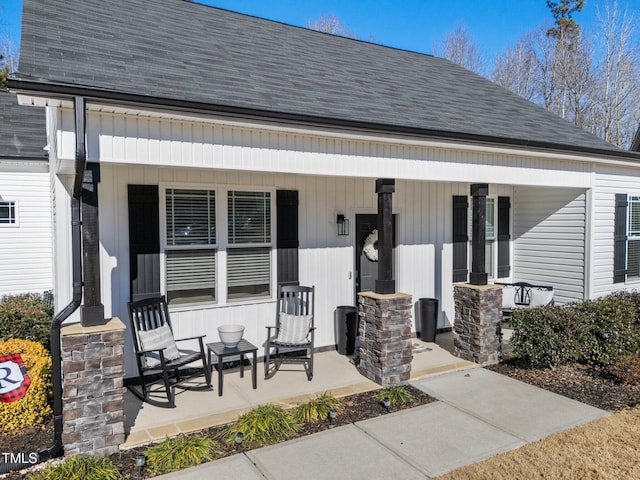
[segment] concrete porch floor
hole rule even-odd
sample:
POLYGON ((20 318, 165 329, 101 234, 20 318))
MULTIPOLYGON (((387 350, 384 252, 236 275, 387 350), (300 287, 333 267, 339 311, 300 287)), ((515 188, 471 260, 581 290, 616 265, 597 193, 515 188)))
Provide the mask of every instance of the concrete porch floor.
MULTIPOLYGON (((339 355, 335 350, 315 354, 314 380, 308 381, 301 365, 283 365, 279 372, 269 379, 264 381, 263 364, 259 358, 257 369, 257 389, 253 390, 251 384, 251 367, 246 365, 244 378, 240 377, 239 368, 224 369, 224 396, 217 396, 217 374, 214 368, 212 377, 213 391, 192 391, 176 388, 176 407, 172 409, 156 407, 142 402, 128 391, 125 395, 125 424, 126 442, 120 447, 124 449, 161 440, 167 437, 199 430, 233 421, 241 414, 260 404, 275 403, 288 407, 305 402, 320 394, 327 392, 337 397, 378 389, 379 385, 362 376, 347 356, 339 355)), ((453 357, 453 333, 437 334, 436 343, 427 343, 413 338, 414 351, 411 378, 413 380, 453 371, 477 367, 478 365, 453 357)))

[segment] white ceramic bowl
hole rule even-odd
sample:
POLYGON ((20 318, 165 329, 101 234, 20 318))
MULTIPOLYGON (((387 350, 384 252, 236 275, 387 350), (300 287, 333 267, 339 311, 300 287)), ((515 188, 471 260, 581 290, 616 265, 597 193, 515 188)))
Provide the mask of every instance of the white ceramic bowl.
POLYGON ((227 348, 232 348, 236 347, 242 338, 244 332, 245 326, 241 325, 223 325, 218 327, 219 336, 221 340, 227 348))

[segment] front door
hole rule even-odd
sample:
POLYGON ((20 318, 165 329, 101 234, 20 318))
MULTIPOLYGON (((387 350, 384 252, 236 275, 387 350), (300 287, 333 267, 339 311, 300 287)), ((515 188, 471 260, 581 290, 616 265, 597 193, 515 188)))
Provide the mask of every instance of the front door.
MULTIPOLYGON (((377 256, 377 242, 372 243, 375 238, 374 230, 377 230, 377 214, 356 214, 356 247, 355 252, 356 256, 355 260, 356 270, 355 281, 356 293, 363 291, 374 291, 378 273, 377 256)), ((393 254, 395 266, 395 249, 396 215, 393 215, 393 243, 394 249, 393 254)))

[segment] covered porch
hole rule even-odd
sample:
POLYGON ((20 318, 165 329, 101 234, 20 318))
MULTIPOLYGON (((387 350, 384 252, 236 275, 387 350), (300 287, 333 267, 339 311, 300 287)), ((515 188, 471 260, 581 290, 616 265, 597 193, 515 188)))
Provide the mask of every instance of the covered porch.
MULTIPOLYGON (((156 407, 142 402, 129 392, 125 393, 125 429, 126 439, 121 448, 126 449, 180 434, 192 432, 233 421, 241 414, 261 404, 274 403, 289 407, 305 402, 326 391, 337 398, 381 388, 378 384, 367 379, 358 372, 350 357, 333 350, 317 353, 315 359, 315 374, 312 382, 307 381, 302 366, 294 365, 283 366, 278 374, 267 380, 262 377, 261 358, 258 362, 258 388, 253 390, 251 384, 251 368, 245 368, 244 378, 240 377, 239 367, 224 369, 224 391, 222 396, 218 396, 216 379, 214 375, 214 388, 210 391, 192 391, 176 389, 176 408, 170 409, 156 407)), ((413 339, 414 349, 411 374, 413 380, 453 371, 478 367, 478 365, 453 356, 453 332, 445 332, 437 335, 435 343, 413 339)))

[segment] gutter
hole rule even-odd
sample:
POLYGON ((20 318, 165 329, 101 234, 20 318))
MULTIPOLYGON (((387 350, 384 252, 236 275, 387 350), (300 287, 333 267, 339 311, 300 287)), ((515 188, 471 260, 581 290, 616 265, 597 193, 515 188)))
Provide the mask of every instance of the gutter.
POLYGON ((305 114, 280 112, 246 107, 239 107, 170 98, 155 97, 148 95, 126 93, 101 89, 88 86, 64 84, 13 76, 7 80, 8 88, 18 94, 22 93, 62 99, 79 96, 88 98, 97 103, 105 102, 136 106, 148 106, 194 113, 219 114, 246 119, 251 118, 260 120, 283 121, 295 124, 353 129, 363 131, 408 135, 444 140, 498 146, 506 146, 567 152, 572 152, 602 156, 624 158, 640 161, 639 153, 619 149, 619 151, 602 148, 587 147, 540 141, 536 141, 422 128, 410 127, 336 118, 331 118, 305 114))
POLYGON ((85 130, 85 98, 76 96, 74 105, 76 122, 76 156, 74 185, 71 202, 71 236, 72 258, 72 300, 52 319, 51 328, 52 382, 53 394, 53 405, 54 437, 52 445, 46 449, 39 452, 37 461, 33 463, 27 463, 17 462, 0 464, 0 474, 3 474, 31 467, 36 464, 58 456, 63 452, 62 434, 63 430, 62 380, 61 341, 61 324, 68 318, 80 307, 82 299, 82 260, 81 237, 80 201, 82 193, 82 181, 86 165, 85 130))

